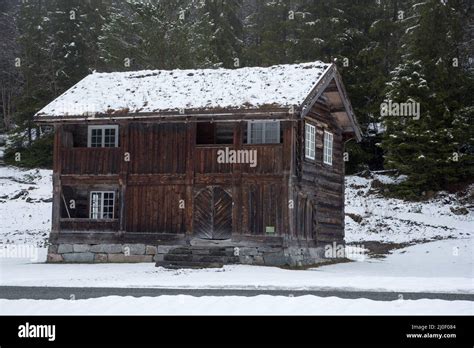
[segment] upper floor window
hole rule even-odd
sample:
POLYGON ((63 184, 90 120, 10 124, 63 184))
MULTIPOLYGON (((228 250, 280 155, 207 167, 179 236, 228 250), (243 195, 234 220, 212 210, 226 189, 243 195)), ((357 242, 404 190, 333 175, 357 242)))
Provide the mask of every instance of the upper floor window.
POLYGON ((329 132, 325 131, 324 134, 324 156, 323 160, 325 164, 332 165, 333 159, 333 134, 329 132))
POLYGON ((316 132, 316 128, 315 126, 308 123, 305 123, 305 156, 306 158, 314 160, 315 158, 316 132))
POLYGON ((234 123, 205 122, 201 122, 196 124, 196 144, 201 145, 224 144, 233 144, 234 130, 234 123))
POLYGON ((277 144, 281 142, 280 129, 280 121, 252 121, 248 122, 247 135, 247 144, 277 144))
POLYGON ((118 147, 118 136, 119 130, 118 125, 99 125, 95 126, 88 126, 88 147, 118 147))
POLYGON ((90 219, 113 219, 114 215, 115 193, 112 191, 92 191, 90 195, 90 219))

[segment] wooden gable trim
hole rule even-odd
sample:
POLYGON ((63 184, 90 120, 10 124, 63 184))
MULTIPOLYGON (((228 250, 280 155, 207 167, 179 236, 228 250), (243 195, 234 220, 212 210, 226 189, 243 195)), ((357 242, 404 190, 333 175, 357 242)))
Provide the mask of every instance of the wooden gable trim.
POLYGON ((346 90, 343 84, 342 79, 334 64, 333 64, 321 79, 319 84, 315 87, 303 104, 301 114, 301 118, 305 118, 312 109, 313 107, 328 89, 332 81, 334 80, 337 88, 337 90, 340 95, 346 112, 349 118, 352 127, 349 130, 347 127, 342 130, 345 132, 354 133, 358 142, 362 139, 361 132, 359 127, 351 104, 348 98, 346 90))
POLYGON ((335 74, 335 82, 338 88, 339 92, 342 96, 342 100, 344 105, 353 129, 354 133, 356 137, 357 141, 361 141, 362 137, 361 131, 358 124, 356 117, 349 99, 347 95, 347 92, 342 81, 342 79, 338 71, 336 69, 335 74))

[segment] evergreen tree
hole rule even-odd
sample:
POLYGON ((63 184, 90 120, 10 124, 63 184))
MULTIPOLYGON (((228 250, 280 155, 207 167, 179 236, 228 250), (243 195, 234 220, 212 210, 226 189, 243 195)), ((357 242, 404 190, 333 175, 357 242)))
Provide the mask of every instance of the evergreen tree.
POLYGON ((189 20, 192 3, 188 0, 180 0, 171 2, 160 1, 146 2, 136 2, 128 3, 112 10, 109 23, 105 23, 100 41, 101 56, 105 70, 117 71, 126 70, 187 68, 191 67, 194 58, 190 53, 190 43, 188 39, 193 27, 189 20))
POLYGON ((413 7, 414 11, 407 23, 406 33, 403 38, 403 62, 392 72, 392 78, 387 91, 387 101, 403 103, 411 99, 419 103, 421 114, 419 119, 396 117, 386 117, 385 122, 387 129, 383 144, 386 154, 385 158, 387 167, 399 169, 401 173, 408 175, 408 180, 398 188, 404 196, 417 197, 423 192, 448 188, 452 185, 473 178, 473 161, 472 150, 473 146, 472 127, 473 107, 472 109, 473 77, 462 70, 458 53, 459 42, 463 35, 459 7, 461 3, 453 0, 448 6, 441 2, 432 0, 413 7))
POLYGON ((13 125, 13 116, 15 99, 21 92, 21 77, 19 68, 17 67, 19 55, 18 32, 16 18, 16 14, 18 10, 17 4, 11 1, 0 2, 0 35, 2 39, 0 42, 0 130, 4 130, 8 131, 13 125))
POLYGON ((98 67, 99 57, 98 38, 107 15, 107 8, 101 0, 84 1, 78 0, 71 0, 67 1, 59 0, 50 0, 48 3, 49 8, 47 20, 45 24, 45 28, 47 33, 47 39, 44 46, 48 48, 51 68, 54 70, 54 78, 53 93, 56 95, 63 92, 98 67))
POLYGON ((204 45, 208 51, 208 57, 206 61, 216 60, 212 63, 216 67, 234 68, 240 66, 241 53, 243 42, 243 25, 241 20, 242 0, 204 0, 204 4, 197 15, 197 30, 202 33, 210 35, 207 38, 207 44, 202 41, 194 43, 204 45))

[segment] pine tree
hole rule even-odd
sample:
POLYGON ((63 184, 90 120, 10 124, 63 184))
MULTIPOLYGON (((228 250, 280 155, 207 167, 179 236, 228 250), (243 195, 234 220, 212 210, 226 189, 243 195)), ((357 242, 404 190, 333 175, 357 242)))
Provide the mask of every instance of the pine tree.
POLYGON ((54 71, 54 95, 61 93, 97 68, 99 60, 99 51, 97 42, 107 15, 107 8, 102 1, 98 0, 87 1, 75 0, 64 1, 60 0, 50 0, 48 3, 49 8, 47 20, 45 24, 45 28, 48 35, 45 44, 48 48, 50 52, 49 56, 51 67, 54 71))
MULTIPOLYGON (((240 66, 243 41, 243 25, 241 20, 242 0, 204 0, 204 4, 197 15, 197 30, 202 33, 208 35, 206 48, 208 51, 208 61, 215 59, 213 66, 217 67, 234 68, 240 66)), ((206 44, 203 42, 199 42, 195 44, 206 44)))
POLYGON ((47 21, 47 9, 42 0, 37 0, 22 3, 18 16, 19 42, 21 49, 19 60, 20 69, 24 81, 22 94, 17 103, 17 109, 14 116, 14 122, 21 135, 25 135, 27 139, 28 144, 32 144, 33 138, 32 131, 35 127, 33 123, 33 116, 45 103, 53 97, 51 86, 52 85, 51 74, 49 70, 49 55, 45 44, 46 40, 45 24, 47 21), (26 130, 26 133, 21 133, 22 130, 26 130))
POLYGON ((0 42, 0 129, 8 131, 13 125, 13 120, 14 104, 16 97, 21 93, 21 77, 19 69, 17 66, 20 61, 18 61, 19 56, 18 31, 16 20, 16 14, 18 10, 18 6, 11 1, 0 2, 0 36, 2 39, 0 42))
POLYGON ((406 102, 409 97, 420 104, 421 115, 419 119, 395 117, 385 118, 387 129, 383 144, 386 153, 385 160, 388 167, 399 169, 401 173, 408 175, 408 180, 398 188, 404 196, 417 197, 423 192, 448 188, 452 185, 473 177, 472 134, 472 110, 473 78, 462 70, 458 55, 459 42, 463 34, 460 18, 459 2, 451 1, 449 6, 434 0, 413 7, 415 12, 411 14, 403 40, 405 53, 402 58, 403 62, 392 72, 392 80, 387 89, 387 100, 395 102, 406 102))
POLYGON ((128 3, 113 9, 110 18, 110 22, 105 24, 103 28, 103 33, 99 41, 101 56, 105 70, 115 71, 128 70, 188 68, 192 66, 194 58, 190 50, 189 34, 193 29, 193 25, 189 19, 192 3, 188 0, 170 2, 144 2, 128 3))
POLYGON ((289 63, 288 53, 289 41, 289 28, 291 20, 297 20, 292 17, 290 12, 291 8, 289 2, 281 1, 262 1, 256 4, 254 12, 249 14, 245 20, 246 36, 246 46, 244 50, 244 54, 246 65, 255 66, 266 66, 278 64, 289 63))

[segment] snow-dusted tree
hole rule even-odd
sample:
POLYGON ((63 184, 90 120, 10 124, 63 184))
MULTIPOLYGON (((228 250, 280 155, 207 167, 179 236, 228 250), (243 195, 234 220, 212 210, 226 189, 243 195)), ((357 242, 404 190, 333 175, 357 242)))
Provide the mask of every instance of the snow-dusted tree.
POLYGON ((185 68, 192 66, 194 57, 190 53, 189 33, 194 29, 190 17, 192 8, 190 0, 180 0, 171 2, 164 1, 138 2, 127 3, 112 10, 109 22, 104 25, 103 33, 100 39, 101 56, 106 70, 164 69, 185 68))
POLYGON ((243 43, 242 39, 243 31, 243 27, 241 19, 242 4, 242 0, 203 0, 200 8, 196 15, 196 32, 200 34, 203 41, 195 43, 201 46, 201 50, 207 51, 207 56, 203 62, 210 61, 213 66, 218 67, 234 68, 240 66, 242 58, 241 53, 243 43))
POLYGON ((275 64, 290 63, 289 55, 292 44, 289 34, 289 27, 301 19, 295 13, 294 8, 290 7, 290 2, 278 1, 270 1, 259 1, 254 7, 253 11, 247 14, 245 21, 245 39, 246 45, 244 51, 245 60, 248 65, 268 66, 275 64))
POLYGON ((0 130, 3 129, 7 131, 12 127, 14 107, 14 100, 19 94, 21 90, 21 76, 18 64, 22 65, 19 56, 18 33, 16 19, 16 14, 18 10, 17 4, 9 1, 0 2, 0 36, 2 39, 0 42, 0 130))
POLYGON ((406 33, 403 38, 403 62, 392 72, 392 78, 387 91, 387 100, 395 103, 418 102, 420 106, 420 118, 391 116, 384 119, 387 129, 383 143, 387 167, 400 169, 401 173, 408 175, 408 180, 398 188, 406 196, 417 197, 423 192, 447 188, 454 184, 465 181, 474 175, 472 150, 473 146, 472 127, 472 96, 474 92, 473 78, 461 69, 457 49, 463 32, 460 20, 459 1, 451 0, 449 4, 435 0, 414 5, 407 24, 406 33))

